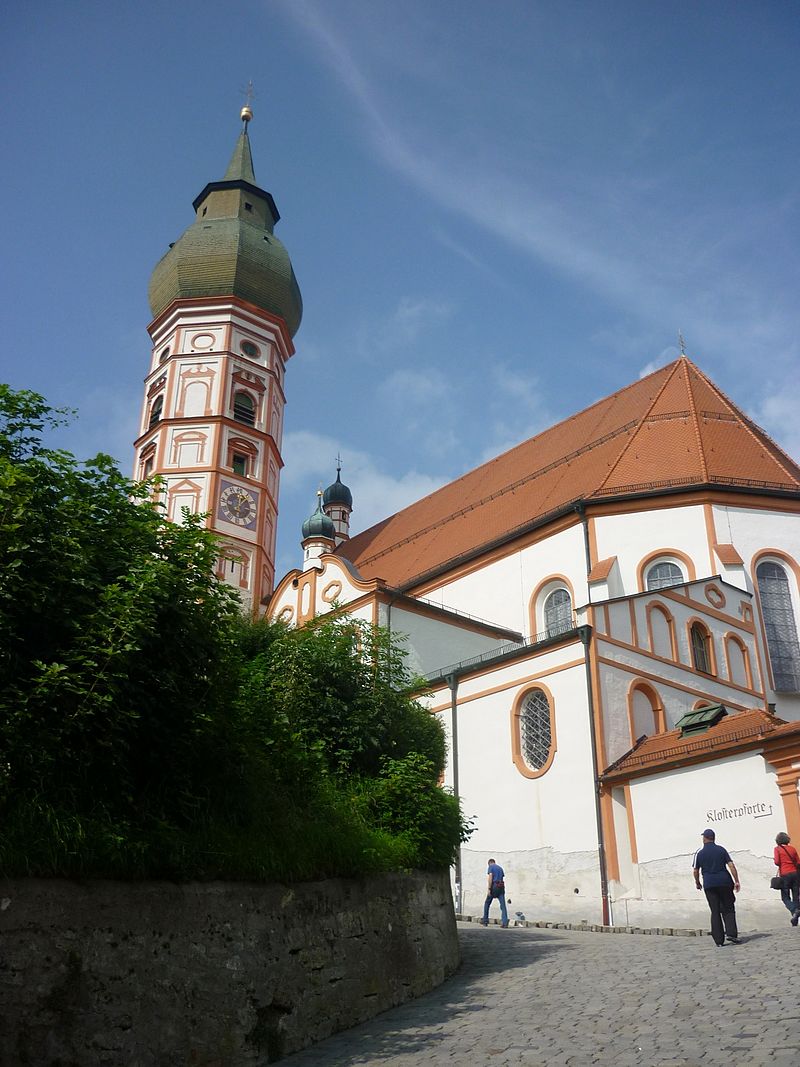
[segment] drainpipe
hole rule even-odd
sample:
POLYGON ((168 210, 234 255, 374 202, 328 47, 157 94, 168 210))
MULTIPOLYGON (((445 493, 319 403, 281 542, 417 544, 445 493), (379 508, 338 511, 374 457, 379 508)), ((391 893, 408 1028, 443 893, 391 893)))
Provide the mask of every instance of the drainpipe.
MULTIPOLYGON (((590 659, 590 648, 592 631, 590 626, 579 627, 584 648, 584 654, 590 733, 596 828, 598 844, 598 860, 600 876, 603 925, 613 925, 613 918, 608 886, 606 856, 600 797, 600 789, 594 707, 594 699, 590 659)), ((591 604, 591 593, 588 582, 588 577, 591 571, 591 559, 588 523, 583 503, 579 502, 575 509, 581 519, 583 528, 587 582, 587 595, 591 604)))
MULTIPOLYGON (((454 673, 447 677, 447 681, 451 694, 451 742, 453 773, 453 793, 456 799, 460 801, 459 784, 458 755, 458 730, 457 707, 458 676, 454 673)), ((455 910, 457 914, 461 914, 462 896, 462 877, 461 844, 459 840, 455 861, 455 910)))

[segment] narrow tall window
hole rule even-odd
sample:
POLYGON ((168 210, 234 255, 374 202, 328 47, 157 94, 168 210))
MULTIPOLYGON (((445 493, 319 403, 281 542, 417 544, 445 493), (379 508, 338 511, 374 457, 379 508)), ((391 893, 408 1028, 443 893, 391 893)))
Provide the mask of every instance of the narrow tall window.
POLYGON ((646 583, 647 590, 655 590, 672 586, 683 583, 683 575, 680 569, 676 564, 669 562, 659 562, 648 569, 646 583))
POLYGON ((544 619, 547 636, 553 636, 573 628, 571 597, 567 589, 557 589, 548 596, 544 605, 544 619))
POLYGON ((148 428, 152 428, 157 423, 161 420, 163 407, 163 395, 159 395, 153 402, 151 406, 148 424, 148 428))
POLYGON ((542 689, 534 689, 527 694, 523 702, 519 717, 520 741, 521 755, 528 768, 533 771, 540 771, 547 763, 550 757, 552 744, 551 711, 547 696, 542 689))
POLYGON ((694 623, 690 630, 692 658, 695 669, 708 674, 712 674, 712 661, 710 651, 710 638, 706 629, 699 623, 694 623))
POLYGON ((245 478, 247 475, 247 456, 235 452, 232 457, 232 468, 234 473, 245 478))
POLYGON ((240 391, 235 394, 233 407, 235 420, 248 425, 254 425, 255 421, 255 406, 252 397, 246 392, 240 391))
POLYGON ((764 561, 757 566, 758 589, 775 691, 800 692, 800 645, 787 574, 781 565, 771 561, 764 561))

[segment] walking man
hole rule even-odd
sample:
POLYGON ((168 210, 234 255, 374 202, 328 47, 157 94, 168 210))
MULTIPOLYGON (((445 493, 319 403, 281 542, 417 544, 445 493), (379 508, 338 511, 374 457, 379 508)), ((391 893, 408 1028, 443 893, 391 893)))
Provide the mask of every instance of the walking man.
POLYGON ((482 925, 487 926, 489 919, 489 912, 492 901, 498 899, 501 911, 501 924, 503 928, 508 928, 509 923, 505 898, 504 869, 496 863, 495 859, 490 858, 488 862, 487 879, 487 894, 484 905, 482 925))
POLYGON ((716 945, 721 948, 726 942, 740 945, 735 912, 735 892, 739 891, 740 885, 736 867, 726 849, 716 844, 714 829, 705 829, 702 834, 703 846, 696 852, 693 863, 693 873, 696 889, 704 889, 711 913, 711 934, 716 945), (703 875, 701 887, 700 871, 703 875))

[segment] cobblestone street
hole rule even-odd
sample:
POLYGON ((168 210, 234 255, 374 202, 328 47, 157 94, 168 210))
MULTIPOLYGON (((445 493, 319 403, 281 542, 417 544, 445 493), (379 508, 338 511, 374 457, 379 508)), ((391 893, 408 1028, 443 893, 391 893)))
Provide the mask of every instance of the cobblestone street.
POLYGON ((459 973, 434 992, 282 1061, 289 1067, 332 1067, 369 1064, 408 1067, 423 1065, 585 1065, 726 1065, 795 1063, 800 1055, 800 1034, 796 971, 800 952, 800 933, 786 924, 771 930, 742 934, 743 944, 716 947, 710 937, 649 936, 522 928, 504 929, 458 924, 464 962, 459 973))

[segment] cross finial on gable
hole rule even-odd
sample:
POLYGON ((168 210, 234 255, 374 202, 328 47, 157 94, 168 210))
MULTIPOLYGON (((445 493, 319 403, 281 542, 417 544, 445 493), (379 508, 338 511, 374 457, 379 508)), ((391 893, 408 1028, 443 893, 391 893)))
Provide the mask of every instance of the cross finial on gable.
POLYGON ((678 336, 680 351, 681 355, 686 355, 685 340, 682 334, 681 330, 678 331, 678 336))

